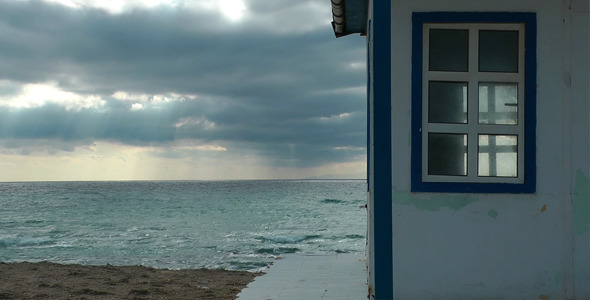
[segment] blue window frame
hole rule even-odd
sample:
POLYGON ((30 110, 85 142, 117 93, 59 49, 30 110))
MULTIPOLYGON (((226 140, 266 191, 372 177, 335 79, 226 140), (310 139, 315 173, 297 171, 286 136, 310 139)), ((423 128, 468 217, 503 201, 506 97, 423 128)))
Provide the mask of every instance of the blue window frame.
POLYGON ((510 193, 534 193, 536 188, 536 155, 535 144, 536 122, 536 15, 532 13, 480 12, 417 12, 413 14, 412 71, 412 192, 510 193))

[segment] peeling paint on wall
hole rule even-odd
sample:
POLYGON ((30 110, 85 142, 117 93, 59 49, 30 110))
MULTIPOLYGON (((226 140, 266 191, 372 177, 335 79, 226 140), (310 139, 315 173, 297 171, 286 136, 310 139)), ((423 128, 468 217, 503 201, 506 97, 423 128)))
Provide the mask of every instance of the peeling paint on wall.
POLYGON ((489 214, 487 215, 494 219, 496 219, 497 215, 498 217, 498 212, 496 210, 492 209, 490 209, 487 214, 489 214))
POLYGON ((399 205, 414 205, 418 211, 440 211, 441 208, 448 208, 454 211, 457 211, 472 203, 479 201, 479 199, 468 195, 456 195, 434 196, 426 198, 422 198, 412 197, 412 195, 406 192, 400 192, 393 190, 393 203, 399 205))
POLYGON ((574 222, 576 234, 581 235, 586 234, 590 228, 590 179, 581 170, 577 170, 576 175, 576 179, 573 198, 574 222))
POLYGON ((556 272, 554 276, 554 280, 557 285, 560 285, 562 280, 562 272, 558 271, 559 272, 556 272))

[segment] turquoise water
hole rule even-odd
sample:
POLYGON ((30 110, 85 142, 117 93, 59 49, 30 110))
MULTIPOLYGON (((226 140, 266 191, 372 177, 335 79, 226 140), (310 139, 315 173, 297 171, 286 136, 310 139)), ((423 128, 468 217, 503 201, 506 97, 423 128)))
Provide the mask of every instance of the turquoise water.
POLYGON ((0 183, 0 262, 45 261, 99 265, 143 265, 161 268, 179 269, 188 268, 218 268, 240 270, 258 270, 264 268, 278 256, 287 253, 359 253, 365 250, 366 210, 362 207, 366 202, 366 182, 358 180, 303 181, 180 181, 106 182, 60 182, 0 183))

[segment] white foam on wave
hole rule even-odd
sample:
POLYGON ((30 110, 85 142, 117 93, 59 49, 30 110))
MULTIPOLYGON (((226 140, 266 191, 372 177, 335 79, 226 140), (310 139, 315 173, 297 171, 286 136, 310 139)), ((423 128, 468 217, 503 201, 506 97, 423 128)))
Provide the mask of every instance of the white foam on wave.
POLYGON ((15 237, 0 237, 0 248, 15 247, 23 247, 42 246, 51 244, 55 244, 56 241, 48 237, 27 237, 17 236, 15 237))

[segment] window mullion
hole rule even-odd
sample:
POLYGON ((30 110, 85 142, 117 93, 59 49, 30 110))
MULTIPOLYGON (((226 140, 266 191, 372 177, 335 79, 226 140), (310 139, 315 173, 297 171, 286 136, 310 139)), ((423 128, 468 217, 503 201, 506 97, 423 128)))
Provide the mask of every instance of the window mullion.
POLYGON ((502 83, 513 82, 518 82, 522 79, 522 75, 518 73, 498 73, 486 72, 482 72, 480 73, 479 74, 479 78, 481 82, 498 82, 502 83))
POLYGON ((429 34, 430 26, 424 24, 423 29, 423 55, 422 62, 423 66, 422 83, 422 118, 421 131, 422 147, 421 152, 422 162, 422 179, 425 180, 428 176, 428 166, 429 162, 428 153, 428 134, 430 130, 428 122, 428 84, 430 75, 429 68, 429 34))
POLYGON ((484 124, 476 126, 478 127, 477 132, 480 134, 490 134, 494 135, 498 134, 503 135, 521 135, 523 131, 519 126, 515 125, 505 125, 485 124, 484 124))
POLYGON ((461 72, 444 72, 428 71, 428 80, 431 81, 440 81, 461 82, 465 82, 469 80, 469 73, 461 72))
POLYGON ((479 80, 478 63, 478 28, 471 28, 469 31, 469 70, 468 93, 468 121, 467 132, 468 136, 467 141, 468 151, 467 160, 467 176, 472 179, 477 177, 478 127, 478 84, 479 80))
POLYGON ((518 123, 517 125, 518 129, 517 164, 517 178, 522 181, 524 181, 525 160, 525 113, 526 105, 525 98, 526 100, 525 89, 525 36, 524 25, 519 25, 519 53, 518 60, 519 58, 518 73, 519 78, 518 81, 518 123))

